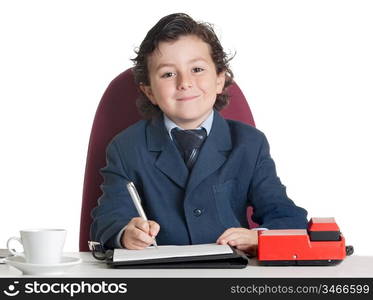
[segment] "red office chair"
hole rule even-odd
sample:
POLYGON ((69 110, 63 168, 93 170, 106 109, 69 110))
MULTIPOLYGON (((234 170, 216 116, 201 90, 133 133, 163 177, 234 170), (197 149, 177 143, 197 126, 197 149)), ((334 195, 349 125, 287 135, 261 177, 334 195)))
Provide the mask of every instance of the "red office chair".
MULTIPOLYGON (((132 124, 141 119, 135 104, 139 91, 135 83, 131 69, 128 69, 115 78, 109 85, 104 94, 98 107, 93 124, 88 148, 83 191, 83 197, 81 213, 80 234, 80 240, 79 247, 80 251, 88 251, 88 245, 87 243, 90 238, 90 227, 92 220, 90 215, 91 211, 97 204, 97 200, 101 194, 100 186, 103 180, 98 171, 106 165, 106 148, 108 144, 115 135, 132 124)), ((228 92, 230 96, 230 103, 221 113, 225 118, 237 120, 255 126, 251 111, 239 86, 235 83, 228 88, 228 92)), ((248 215, 250 228, 258 226, 251 220, 252 208, 248 208, 248 215)))

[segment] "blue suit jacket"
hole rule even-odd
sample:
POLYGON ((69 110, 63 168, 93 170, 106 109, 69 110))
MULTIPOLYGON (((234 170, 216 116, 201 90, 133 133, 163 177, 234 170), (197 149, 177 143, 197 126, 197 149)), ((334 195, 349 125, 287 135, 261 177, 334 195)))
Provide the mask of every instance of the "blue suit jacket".
POLYGON ((160 231, 156 239, 159 245, 166 244, 182 245, 187 244, 214 243, 225 230, 231 227, 248 227, 246 208, 250 205, 254 207, 253 220, 262 226, 270 229, 291 228, 307 228, 306 210, 297 206, 286 196, 286 189, 277 178, 274 161, 270 158, 269 146, 264 134, 255 128, 239 122, 224 119, 215 111, 211 130, 201 150, 198 158, 190 174, 180 154, 165 128, 162 116, 149 121, 140 121, 120 133, 112 140, 107 149, 107 166, 100 171, 105 180, 101 187, 103 193, 92 213, 91 238, 104 244, 109 248, 114 248, 116 235, 132 218, 139 216, 124 185, 129 181, 133 181, 137 188, 145 211, 149 220, 153 220, 160 224, 160 231))

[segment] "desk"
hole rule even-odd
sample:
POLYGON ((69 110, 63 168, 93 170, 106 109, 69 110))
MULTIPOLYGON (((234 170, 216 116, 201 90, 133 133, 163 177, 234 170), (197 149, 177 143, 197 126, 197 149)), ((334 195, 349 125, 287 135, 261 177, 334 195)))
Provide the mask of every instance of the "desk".
MULTIPOLYGON (((256 259, 250 260, 250 264, 244 269, 146 269, 116 269, 108 268, 105 263, 100 262, 94 259, 90 252, 80 252, 78 253, 64 253, 65 256, 81 257, 82 263, 73 267, 66 273, 57 277, 83 278, 90 277, 133 278, 140 278, 144 277, 151 278, 259 278, 272 277, 276 278, 293 277, 303 278, 306 277, 367 277, 373 278, 373 256, 349 256, 340 264, 336 266, 318 267, 311 266, 303 267, 295 267, 291 266, 281 267, 270 267, 258 266, 256 259)), ((39 277, 37 276, 23 276, 19 270, 5 264, 0 264, 0 277, 39 277)), ((48 276, 39 276, 43 278, 48 276)))

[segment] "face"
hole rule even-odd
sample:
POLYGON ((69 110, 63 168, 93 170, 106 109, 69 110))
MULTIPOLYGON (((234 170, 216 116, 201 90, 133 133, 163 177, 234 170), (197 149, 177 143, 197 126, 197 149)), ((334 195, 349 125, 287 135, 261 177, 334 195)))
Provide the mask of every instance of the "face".
POLYGON ((199 38, 191 35, 181 37, 175 41, 159 43, 158 48, 149 57, 148 62, 148 66, 150 82, 149 86, 141 85, 140 87, 152 103, 157 106, 174 122, 183 129, 190 129, 197 128, 208 116, 212 110, 216 99, 217 94, 221 93, 223 89, 225 80, 225 72, 217 74, 215 65, 210 54, 210 46, 199 38))

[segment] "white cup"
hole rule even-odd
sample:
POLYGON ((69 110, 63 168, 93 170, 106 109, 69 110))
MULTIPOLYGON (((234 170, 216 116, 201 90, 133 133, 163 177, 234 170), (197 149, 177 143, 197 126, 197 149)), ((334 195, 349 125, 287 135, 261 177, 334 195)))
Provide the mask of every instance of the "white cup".
POLYGON ((7 243, 7 247, 10 252, 14 255, 18 255, 24 256, 27 263, 38 264, 55 264, 60 263, 62 257, 62 253, 65 240, 66 236, 66 230, 62 229, 32 229, 28 230, 20 230, 20 237, 12 237, 8 239, 7 243), (10 245, 12 240, 15 240, 22 244, 24 252, 18 252, 12 249, 11 249, 10 245))

